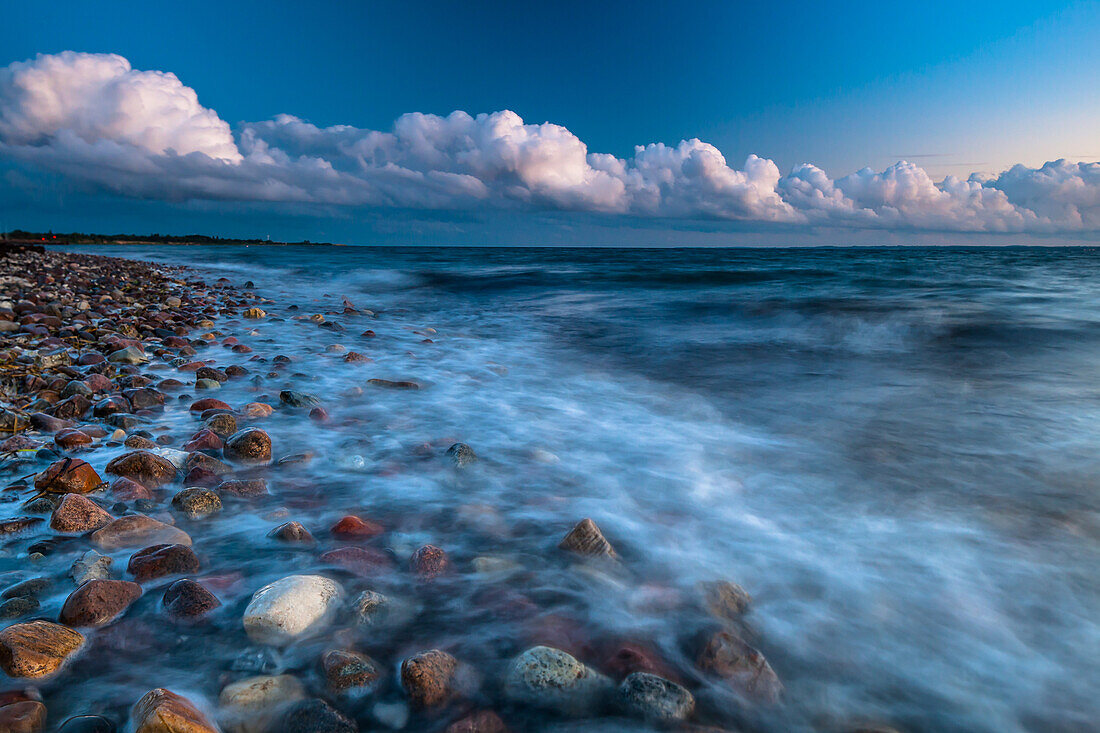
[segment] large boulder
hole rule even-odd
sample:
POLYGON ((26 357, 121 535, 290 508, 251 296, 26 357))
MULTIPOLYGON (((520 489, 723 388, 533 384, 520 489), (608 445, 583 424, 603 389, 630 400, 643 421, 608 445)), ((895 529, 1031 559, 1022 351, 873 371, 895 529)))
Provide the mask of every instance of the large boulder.
POLYGON ((0 667, 11 677, 37 678, 47 676, 58 670, 84 643, 84 635, 63 625, 46 621, 32 621, 27 623, 12 625, 0 631, 0 667))
POLYGON ((282 645, 325 627, 331 619, 332 613, 343 595, 343 588, 331 579, 316 575, 292 575, 266 585, 254 594, 244 613, 243 623, 249 637, 260 644, 282 645))
POLYGON ((538 646, 527 650, 514 659, 507 671, 504 682, 505 696, 514 703, 536 707, 566 716, 588 717, 599 713, 609 699, 614 687, 610 679, 588 667, 564 651, 544 646, 538 646))

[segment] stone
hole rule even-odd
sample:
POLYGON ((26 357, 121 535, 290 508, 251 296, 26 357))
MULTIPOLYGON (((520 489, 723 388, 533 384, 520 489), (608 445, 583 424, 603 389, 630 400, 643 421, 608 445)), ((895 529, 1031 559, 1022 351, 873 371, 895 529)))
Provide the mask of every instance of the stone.
POLYGON ((157 445, 154 441, 139 435, 130 435, 123 440, 123 445, 128 448, 135 449, 142 449, 147 450, 155 448, 157 445))
POLYGON ((357 696, 371 693, 381 677, 382 671, 378 664, 367 655, 352 651, 340 650, 329 650, 322 656, 322 669, 328 690, 334 693, 357 696))
POLYGON ((751 602, 751 596, 739 585, 727 581, 703 582, 701 589, 703 594, 704 606, 711 615, 721 620, 737 622, 746 611, 751 602))
POLYGON ((238 422, 236 418, 232 413, 226 412, 220 412, 204 417, 203 428, 212 432, 221 440, 223 449, 225 440, 238 431, 238 422))
POLYGON ((217 597, 201 584, 191 579, 181 579, 168 586, 163 597, 162 602, 166 612, 171 616, 178 619, 196 619, 202 617, 222 605, 217 597))
POLYGON ((646 672, 677 681, 670 667, 662 661, 654 649, 639 644, 627 643, 620 646, 611 656, 606 659, 601 668, 616 679, 620 681, 633 672, 646 672))
POLYGON ((306 698, 305 689, 298 679, 290 675, 261 675, 243 679, 228 685, 221 692, 218 703, 220 709, 219 721, 227 733, 264 733, 272 728, 272 724, 287 706, 306 698))
POLYGON ((382 534, 384 530, 380 524, 369 520, 364 520, 356 515, 347 515, 337 522, 329 531, 336 537, 342 539, 360 539, 372 537, 382 534))
POLYGON ((357 623, 361 626, 372 626, 380 623, 388 612, 391 602, 388 597, 376 591, 366 590, 357 597, 354 603, 357 623))
POLYGON ((268 490, 266 480, 261 478, 255 479, 233 480, 223 481, 216 486, 215 491, 220 495, 226 495, 241 498, 246 498, 260 496, 267 494, 268 490))
POLYGON ((10 626, 0 631, 0 667, 11 677, 39 678, 49 675, 57 671, 84 643, 84 635, 63 625, 46 621, 32 621, 10 626))
POLYGON ((25 700, 0 707, 0 731, 7 733, 38 733, 44 729, 47 715, 47 710, 44 704, 35 700, 25 700))
POLYGON ((114 459, 107 464, 106 469, 107 473, 132 479, 148 488, 156 488, 175 480, 177 470, 175 465, 166 458, 146 450, 135 450, 114 459))
POLYGON ((307 393, 288 390, 282 390, 279 396, 282 403, 292 407, 310 407, 320 405, 321 403, 320 399, 314 395, 307 393))
POLYGON ((72 450, 94 443, 93 438, 80 430, 69 428, 58 431, 54 436, 54 443, 59 447, 65 450, 72 450))
POLYGON ((245 416, 251 419, 260 419, 268 417, 274 412, 274 408, 270 405, 258 402, 252 402, 245 405, 242 411, 245 416))
POLYGON ((201 564, 198 557, 189 546, 182 544, 157 544, 143 549, 133 554, 129 560, 127 569, 139 583, 171 575, 196 573, 200 570, 201 564))
POLYGON ((196 390, 216 390, 221 388, 221 383, 212 379, 196 379, 195 386, 196 390))
POLYGON ((193 435, 191 439, 182 446, 183 450, 188 452, 208 450, 217 452, 222 450, 224 446, 222 438, 212 430, 208 428, 203 428, 193 435))
POLYGON ((138 347, 132 346, 127 346, 126 348, 115 351, 108 355, 107 361, 114 363, 132 364, 135 365, 146 363, 148 359, 142 351, 138 347))
POLYGON ((433 545, 424 545, 416 550, 413 554, 410 561, 410 569, 421 581, 432 581, 447 572, 450 566, 449 558, 446 552, 440 548, 433 545))
POLYGON ((137 583, 119 580, 89 580, 70 594, 64 603, 59 616, 59 621, 72 627, 97 627, 105 625, 123 615, 132 603, 141 596, 141 588, 137 583))
POLYGON ((462 468, 478 460, 478 458, 470 446, 464 443, 455 443, 449 447, 446 453, 447 457, 453 462, 456 467, 462 468))
POLYGON ((190 487, 182 490, 175 495, 172 500, 172 506, 183 513, 192 520, 208 516, 221 510, 222 504, 220 497, 215 492, 203 487, 190 487))
POLYGON ((315 544, 315 539, 303 525, 296 521, 290 521, 278 526, 270 531, 267 536, 280 541, 295 544, 300 544, 311 545, 315 544))
POLYGON ((56 733, 116 733, 117 729, 113 722, 104 717, 96 715, 81 715, 70 718, 64 722, 56 733))
POLYGON ((191 701, 164 688, 157 688, 145 694, 134 706, 131 712, 131 723, 135 733, 219 733, 215 725, 208 720, 191 701))
POLYGON ((228 411, 232 411, 232 407, 223 401, 213 398, 202 398, 192 403, 188 411, 201 413, 210 409, 222 409, 228 411))
POLYGON ((117 549, 158 543, 191 545, 191 537, 177 528, 144 515, 127 515, 119 518, 93 533, 91 537, 93 544, 103 549, 117 549))
POLYGON ((627 676, 618 688, 618 698, 620 704, 626 712, 651 722, 668 722, 689 719, 694 709, 695 701, 690 692, 682 686, 658 676, 644 672, 636 672, 627 676))
POLYGON ((253 307, 245 310, 242 315, 248 319, 263 319, 267 315, 265 311, 257 307, 253 307))
POLYGON ((95 491, 102 485, 103 481, 91 465, 81 459, 65 458, 51 464, 42 472, 36 476, 34 484, 36 491, 55 494, 66 494, 70 493, 85 494, 95 491))
POLYGON ((375 386, 391 389, 404 390, 420 390, 420 385, 413 381, 393 381, 374 378, 368 380, 368 383, 375 386))
POLYGON ((331 579, 316 575, 291 575, 264 586, 254 594, 244 613, 243 624, 248 635, 253 641, 279 646, 326 627, 331 620, 332 613, 343 595, 343 588, 331 579))
POLYGON ((99 529, 113 521, 115 517, 84 496, 77 494, 66 494, 54 510, 50 520, 50 528, 58 532, 64 533, 81 534, 99 529))
POLYGON ((229 459, 251 464, 267 463, 271 461, 272 445, 271 440, 267 433, 261 429, 253 427, 240 430, 229 437, 225 443, 224 454, 229 459))
POLYGON ((607 701, 614 688, 610 679, 586 666, 564 651, 544 646, 538 646, 527 650, 514 659, 507 671, 504 682, 504 695, 514 703, 533 706, 566 716, 587 717, 598 714, 607 701))
POLYGON ((566 536, 559 545, 560 548, 586 557, 617 557, 615 550, 605 538, 600 530, 593 520, 589 518, 585 518, 578 523, 566 536))
POLYGON ((445 733, 508 733, 508 728, 503 721, 495 712, 488 710, 478 710, 459 720, 452 723, 445 729, 445 733))
POLYGON ((113 561, 111 557, 99 553, 94 550, 89 550, 74 562, 68 574, 78 587, 89 580, 109 579, 109 571, 113 561))
POLYGON ((716 632, 708 640, 697 660, 697 666, 703 671, 723 679, 737 692, 753 701, 769 704, 776 704, 782 695, 783 687, 778 677, 763 655, 736 635, 728 632, 716 632))
POLYGON ((338 566, 360 577, 371 577, 388 572, 393 568, 393 561, 391 556, 382 551, 372 548, 354 546, 352 547, 343 547, 325 552, 319 557, 322 562, 338 566))
POLYGON ((46 577, 37 577, 28 579, 14 584, 7 588, 0 594, 0 598, 6 599, 26 596, 36 598, 51 587, 52 583, 50 579, 46 577))
POLYGON ((18 534, 35 526, 41 524, 44 520, 40 517, 14 517, 0 521, 0 536, 18 534))
POLYGON ((335 709, 322 699, 314 698, 294 703, 285 713, 275 729, 282 733, 357 733, 359 729, 355 722, 335 709))
POLYGON ((439 650, 429 650, 415 655, 404 660, 400 669, 401 683, 413 707, 418 709, 438 707, 451 701, 456 694, 455 677, 459 664, 456 658, 446 652, 439 650))
POLYGON ((138 499, 152 499, 152 494, 148 489, 139 483, 131 479, 124 477, 119 477, 110 484, 110 492, 117 499, 121 501, 134 501, 138 499))
POLYGON ((25 596, 20 596, 5 600, 0 605, 0 619, 12 619, 22 617, 35 611, 40 607, 40 603, 36 598, 25 596))

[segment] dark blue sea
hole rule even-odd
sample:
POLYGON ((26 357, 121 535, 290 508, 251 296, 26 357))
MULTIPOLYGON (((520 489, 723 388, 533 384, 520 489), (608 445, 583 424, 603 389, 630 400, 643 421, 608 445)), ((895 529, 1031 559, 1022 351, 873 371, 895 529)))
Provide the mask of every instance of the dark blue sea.
MULTIPOLYGON (((1100 708, 1100 248, 628 249, 121 246, 80 249, 191 267, 209 279, 251 280, 282 321, 257 324, 257 354, 292 356, 293 372, 260 387, 273 395, 287 386, 322 395, 334 419, 322 427, 271 420, 277 453, 312 452, 315 460, 295 480, 315 487, 316 503, 295 505, 295 517, 322 528, 350 510, 371 511, 399 528, 388 540, 398 554, 429 541, 450 551, 464 584, 407 644, 453 643, 489 674, 514 652, 527 627, 478 595, 483 583, 522 594, 542 611, 565 618, 594 650, 606 639, 642 640, 679 669, 691 669, 690 618, 675 610, 707 580, 733 580, 750 592, 753 638, 787 688, 780 710, 732 714, 724 724, 755 730, 833 730, 866 720, 910 731, 1095 730, 1100 708), (623 558, 621 574, 580 571, 559 561, 554 547, 573 522, 593 517, 623 558), (415 447, 466 441, 483 460, 462 482, 424 465, 415 447), (331 333, 292 316, 341 310, 343 299, 376 314, 331 333), (416 393, 354 390, 372 377, 422 382, 416 393), (355 369, 332 356, 335 343, 374 359, 355 369)), ((309 568, 248 544, 272 525, 264 517, 219 518, 224 563, 260 583, 309 568)), ((160 673, 196 688, 231 665, 234 651, 209 649, 202 664, 165 654, 160 673)), ((257 399, 251 383, 239 382, 217 395, 233 403, 257 399)))

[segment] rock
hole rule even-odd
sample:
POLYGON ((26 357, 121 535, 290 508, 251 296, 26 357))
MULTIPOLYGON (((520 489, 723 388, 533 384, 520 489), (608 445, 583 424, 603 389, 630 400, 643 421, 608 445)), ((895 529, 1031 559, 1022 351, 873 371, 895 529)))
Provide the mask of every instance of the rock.
POLYGON ((325 408, 319 406, 311 409, 309 413, 309 418, 314 421, 322 423, 330 421, 330 416, 328 412, 325 408))
POLYGON ((115 517, 88 499, 78 494, 66 494, 53 512, 49 526, 57 532, 79 534, 93 531, 109 524, 115 517))
POLYGON ((495 712, 488 710, 480 710, 472 713, 450 725, 445 729, 445 733, 508 733, 508 729, 504 722, 495 712))
POLYGON ((545 646, 538 646, 527 650, 513 660, 505 676, 504 689, 505 696, 514 703, 533 706, 567 716, 588 717, 599 713, 615 687, 608 678, 584 665, 566 652, 545 646))
POLYGON ((619 702, 627 712, 651 722, 666 722, 689 719, 694 709, 694 699, 690 692, 682 686, 658 676, 644 672, 636 672, 627 676, 618 689, 619 702))
POLYGON ((267 433, 260 428, 246 428, 235 433, 226 440, 224 453, 227 458, 253 464, 271 462, 272 442, 267 433))
POLYGON ((80 459, 66 458, 53 462, 41 473, 36 476, 34 486, 37 491, 55 494, 86 494, 98 489, 103 482, 98 474, 91 465, 80 459))
POLYGON ((207 391, 220 389, 221 383, 215 380, 209 379, 196 379, 195 386, 196 390, 205 390, 207 391))
POLYGON ((252 402, 245 405, 242 411, 245 416, 251 419, 260 419, 268 417, 274 412, 274 408, 264 403, 256 402, 252 402))
POLYGON ((15 535, 42 523, 44 520, 40 517, 15 517, 0 521, 0 536, 9 535, 15 535))
POLYGON ((135 733, 219 733, 217 729, 198 709, 191 701, 164 688, 157 688, 145 694, 134 706, 131 712, 131 722, 135 733))
POLYGON ((292 575, 266 585, 254 594, 244 613, 243 623, 249 638, 259 643, 282 645, 325 627, 330 622, 332 613, 343 595, 343 589, 338 583, 326 577, 314 575, 292 575))
POLYGON ((382 673, 378 664, 367 655, 345 650, 330 650, 322 656, 322 668, 328 690, 336 694, 364 695, 372 692, 382 673))
POLYGON ((342 539, 359 539, 372 537, 382 534, 384 530, 380 524, 369 520, 364 520, 356 515, 347 515, 335 524, 330 531, 335 537, 342 539))
POLYGON ((594 557, 617 557, 613 548, 605 538, 595 522, 589 518, 585 518, 578 523, 566 536, 559 545, 560 548, 583 556, 594 557))
POLYGON ((89 580, 100 580, 109 578, 109 570, 113 562, 111 557, 99 553, 94 550, 89 550, 74 562, 68 574, 78 587, 89 580))
POLYGON ((373 590, 365 590, 356 599, 354 605, 358 626, 372 626, 383 620, 391 604, 390 598, 373 590))
POLYGON ((7 733, 38 733, 44 729, 47 714, 46 706, 38 701, 32 700, 25 700, 0 707, 0 731, 7 733))
POLYGON ((261 309, 257 307, 253 307, 245 310, 242 315, 246 318, 251 319, 263 319, 267 314, 261 309))
POLYGON ((221 476, 232 472, 232 468, 227 464, 209 455, 199 452, 188 453, 183 465, 183 472, 185 476, 185 482, 189 482, 193 474, 200 473, 215 477, 221 476))
POLYGON ((142 351, 138 347, 132 346, 127 346, 126 348, 115 351, 108 355, 107 361, 114 363, 118 363, 138 365, 146 363, 148 359, 142 351))
POLYGON ((721 620, 737 622, 746 611, 751 601, 751 596, 739 585, 726 581, 702 583, 702 590, 705 607, 711 615, 721 620))
POLYGON ((58 670, 83 644, 85 638, 80 633, 60 624, 44 621, 33 621, 10 626, 0 631, 0 667, 11 677, 37 678, 49 675, 58 670))
POLYGON ((149 450, 157 447, 157 444, 153 441, 145 437, 138 435, 130 435, 123 441, 123 445, 128 448, 149 450))
POLYGON ((212 430, 208 428, 203 428, 193 435, 191 439, 181 447, 183 450, 189 452, 206 450, 215 451, 221 451, 224 446, 222 438, 212 430))
POLYGON ((65 450, 70 450, 89 445, 93 443, 93 438, 80 430, 69 428, 58 431, 54 436, 54 443, 59 447, 65 450))
POLYGON ((104 549, 115 549, 159 543, 191 545, 190 535, 175 527, 168 525, 144 515, 130 515, 121 517, 93 533, 91 538, 94 545, 104 549))
POLYGON ((146 450, 135 450, 114 459, 107 464, 106 471, 113 475, 126 477, 138 482, 148 488, 157 488, 174 480, 176 476, 176 466, 166 458, 146 450))
POLYGON ((279 396, 282 403, 292 407, 310 407, 320 405, 321 403, 320 399, 314 395, 307 393, 288 390, 282 390, 279 396))
POLYGON ((459 663, 452 655, 440 650, 430 650, 415 655, 403 661, 400 668, 401 684, 414 708, 430 708, 445 705, 453 699, 457 692, 455 681, 459 663))
POLYGON ((267 536, 287 543, 312 545, 315 544, 315 539, 303 525, 296 521, 291 521, 278 526, 270 531, 267 536))
POLYGON ((183 513, 191 519, 198 519, 215 513, 221 510, 222 504, 220 497, 214 491, 201 487, 188 487, 177 493, 172 500, 172 506, 183 513))
POLYGON ((201 565, 198 557, 189 546, 182 544, 157 544, 143 549, 132 555, 129 560, 127 569, 139 583, 171 575, 197 573, 200 569, 201 565))
POLYGON ((138 499, 151 499, 152 495, 150 491, 139 483, 125 477, 119 477, 112 482, 110 486, 110 492, 117 499, 121 501, 134 501, 138 499))
POLYGON ((210 409, 221 409, 232 412, 232 407, 223 401, 213 398, 203 398, 192 403, 188 411, 201 413, 210 409))
POLYGON ((778 703, 784 687, 764 656, 737 636, 728 632, 717 632, 710 637, 697 660, 698 667, 704 671, 723 679, 737 692, 754 701, 769 704, 778 703))
POLYGON ((450 564, 449 558, 446 552, 440 548, 433 545, 424 545, 416 550, 413 554, 410 561, 410 567, 413 573, 422 581, 432 581, 449 570, 450 564))
POLYGON ((393 563, 391 556, 379 550, 372 548, 354 546, 338 548, 324 553, 319 557, 322 562, 335 565, 361 577, 370 577, 385 573, 392 569, 393 563))
POLYGON ((195 373, 197 379, 202 380, 212 380, 220 383, 224 383, 228 381, 229 377, 224 371, 208 366, 202 366, 197 369, 195 373))
POLYGON ((372 385, 385 388, 403 390, 420 390, 420 385, 413 381, 393 381, 374 378, 367 381, 372 385))
POLYGON ((36 598, 50 588, 52 584, 51 580, 46 577, 38 577, 16 583, 4 590, 0 597, 4 599, 27 596, 36 598))
POLYGON ((228 733, 264 733, 272 728, 271 724, 289 704, 305 699, 305 689, 298 679, 290 675, 262 675, 244 679, 227 685, 220 694, 218 703, 220 708, 219 721, 228 733))
POLYGON ((0 619, 13 619, 21 617, 36 611, 40 606, 39 601, 33 597, 23 596, 8 599, 0 603, 0 619))
POLYGON ((620 681, 634 672, 646 672, 677 681, 671 668, 661 660, 653 649, 637 644, 627 643, 619 647, 603 664, 601 668, 620 681))
POLYGON ((64 603, 59 616, 59 622, 75 627, 97 627, 105 625, 121 616, 142 593, 141 588, 137 583, 119 580, 89 580, 70 594, 64 603))
POLYGON ((221 606, 220 601, 207 589, 198 582, 188 579, 182 579, 173 583, 167 588, 163 597, 163 605, 167 613, 171 616, 178 619, 195 619, 203 616, 221 606))
POLYGON ((355 722, 332 707, 323 700, 315 698, 296 702, 286 711, 276 729, 281 733, 357 733, 359 729, 355 722))
POLYGON ((231 496, 241 498, 246 498, 260 496, 267 494, 268 490, 266 480, 260 478, 255 479, 237 480, 230 480, 224 481, 218 484, 215 489, 218 494, 231 496))
POLYGON ((448 448, 446 455, 457 467, 462 468, 478 460, 478 458, 470 446, 464 443, 455 443, 448 448))

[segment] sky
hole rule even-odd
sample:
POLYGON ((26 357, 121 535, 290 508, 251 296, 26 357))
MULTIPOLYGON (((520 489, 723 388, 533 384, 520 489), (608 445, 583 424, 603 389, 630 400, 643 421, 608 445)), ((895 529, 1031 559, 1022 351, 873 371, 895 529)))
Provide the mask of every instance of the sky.
POLYGON ((216 234, 370 244, 716 244, 1095 243, 1100 235, 1100 2, 779 3, 487 3, 195 2, 186 4, 65 2, 6 4, 0 35, 0 228, 216 234))

